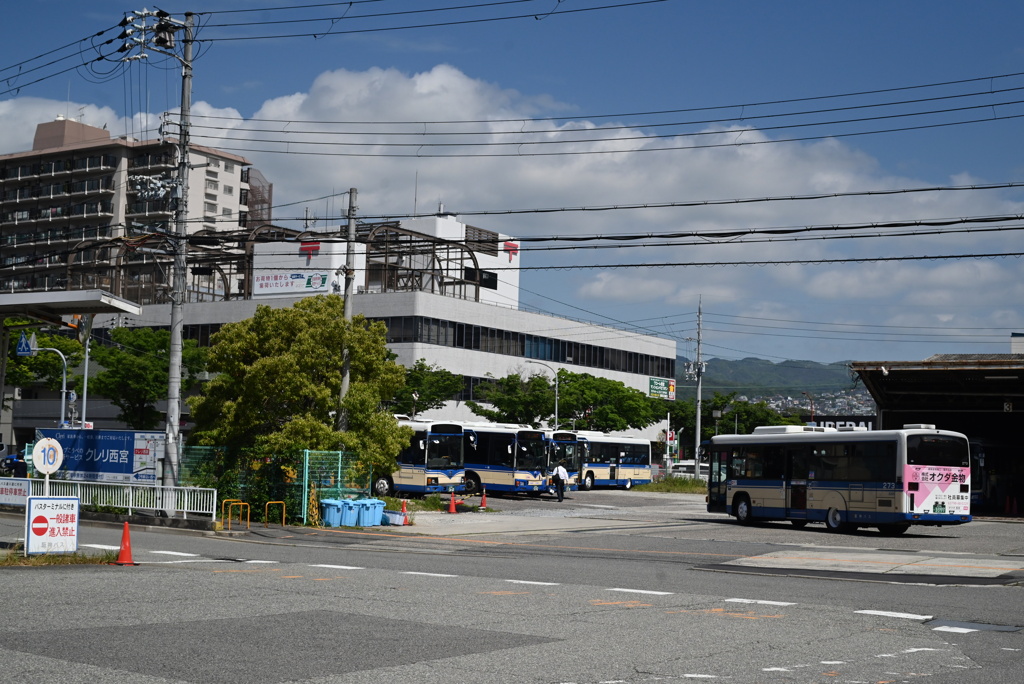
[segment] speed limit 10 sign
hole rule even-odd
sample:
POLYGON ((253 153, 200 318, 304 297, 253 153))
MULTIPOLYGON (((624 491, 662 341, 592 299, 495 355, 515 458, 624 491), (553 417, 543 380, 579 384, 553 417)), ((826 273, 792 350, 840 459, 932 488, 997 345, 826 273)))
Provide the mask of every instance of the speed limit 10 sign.
POLYGON ((45 438, 35 443, 33 450, 33 467, 39 472, 47 475, 55 473, 61 466, 63 462, 63 450, 61 444, 56 440, 52 438, 45 438))

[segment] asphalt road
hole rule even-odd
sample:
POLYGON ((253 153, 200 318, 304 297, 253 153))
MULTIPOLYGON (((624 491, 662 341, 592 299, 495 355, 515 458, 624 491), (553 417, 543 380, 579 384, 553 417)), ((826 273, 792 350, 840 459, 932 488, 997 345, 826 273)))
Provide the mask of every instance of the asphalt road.
MULTIPOLYGON (((704 679, 734 682, 1016 682, 1024 679, 1024 524, 983 520, 959 527, 929 528, 894 539, 869 531, 836 536, 815 525, 799 531, 784 523, 745 527, 703 511, 702 497, 597 491, 574 494, 562 505, 546 499, 515 501, 489 497, 494 513, 417 515, 417 525, 402 528, 314 529, 257 526, 237 537, 216 537, 132 528, 133 565, 3 569, 0 682, 654 682, 704 679)), ((120 547, 121 527, 82 525, 81 548, 120 547)), ((24 520, 0 514, 0 543, 17 536, 24 520)))

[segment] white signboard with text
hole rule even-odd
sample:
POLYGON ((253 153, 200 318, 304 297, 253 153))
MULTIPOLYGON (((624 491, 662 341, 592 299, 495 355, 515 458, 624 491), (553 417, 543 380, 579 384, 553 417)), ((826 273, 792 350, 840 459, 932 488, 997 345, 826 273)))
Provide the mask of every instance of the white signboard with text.
POLYGON ((26 506, 25 555, 52 553, 75 553, 78 549, 78 535, 80 500, 76 497, 28 497, 26 506))

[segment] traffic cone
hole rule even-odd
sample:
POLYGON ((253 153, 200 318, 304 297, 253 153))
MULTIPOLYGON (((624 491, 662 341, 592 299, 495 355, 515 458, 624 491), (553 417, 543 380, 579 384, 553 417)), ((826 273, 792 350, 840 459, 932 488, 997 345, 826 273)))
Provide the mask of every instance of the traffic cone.
POLYGON ((486 509, 487 507, 486 486, 483 486, 482 491, 482 496, 481 500, 480 509, 486 509))
POLYGON ((455 500, 454 495, 454 489, 450 495, 450 501, 448 513, 451 514, 455 514, 457 513, 455 500))
POLYGON ((119 554, 117 560, 108 564, 123 566, 127 565, 136 566, 140 564, 133 562, 132 556, 128 521, 124 524, 119 554))
POLYGON ((403 518, 403 525, 409 525, 409 521, 407 511, 407 502, 403 498, 402 503, 401 511, 403 518))

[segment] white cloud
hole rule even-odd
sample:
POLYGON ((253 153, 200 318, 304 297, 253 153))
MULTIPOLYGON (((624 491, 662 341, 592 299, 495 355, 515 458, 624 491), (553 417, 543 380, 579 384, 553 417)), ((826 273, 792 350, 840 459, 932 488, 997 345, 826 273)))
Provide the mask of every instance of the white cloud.
MULTIPOLYGON (((360 214, 369 215, 432 211, 442 201, 448 210, 550 208, 791 196, 978 182, 978 175, 966 172, 948 179, 904 177, 880 167, 875 159, 842 141, 756 145, 769 137, 758 131, 709 130, 701 137, 657 140, 629 126, 614 133, 621 142, 575 143, 564 148, 576 151, 747 143, 743 145, 618 154, 525 156, 553 149, 541 145, 431 147, 446 142, 500 143, 516 138, 508 132, 537 131, 535 139, 550 139, 558 131, 579 131, 579 137, 606 137, 593 129, 617 124, 611 121, 534 121, 572 108, 545 94, 529 95, 478 79, 445 64, 414 74, 382 68, 324 71, 310 84, 292 83, 293 93, 269 97, 249 121, 233 109, 215 109, 200 101, 194 105, 196 129, 200 144, 241 150, 274 185, 274 201, 284 204, 358 188, 360 214), (216 139, 225 132, 207 128, 209 114, 228 118, 214 125, 232 127, 231 140, 216 139), (454 152, 464 155, 505 152, 524 156, 435 158, 426 155, 454 152), (381 126, 379 122, 411 122, 420 124, 381 126)), ((884 320, 906 320, 907 306, 932 325, 1021 327, 1021 262, 965 260, 955 261, 621 270, 524 273, 523 286, 623 320, 637 320, 657 311, 695 309, 698 295, 708 306, 739 315, 878 323, 884 320)), ((467 222, 519 236, 649 233, 845 225, 908 219, 1024 213, 1024 204, 992 191, 740 203, 728 206, 466 217, 467 222)), ((794 242, 780 234, 770 243, 704 245, 549 252, 524 252, 524 265, 805 260, 999 251, 1017 248, 1015 232, 794 242)), ((67 104, 29 98, 0 101, 0 151, 27 150, 36 124, 66 113, 67 104)), ((793 351, 795 344, 846 359, 859 354, 833 343, 749 338, 732 343, 755 352, 809 357, 793 351)), ((108 108, 70 105, 88 123, 108 123, 113 131, 154 126, 155 114, 127 123, 108 108)), ((310 208, 329 225, 338 225, 343 204, 311 201, 310 208)), ((303 219, 302 204, 278 211, 275 218, 285 224, 303 219)))

